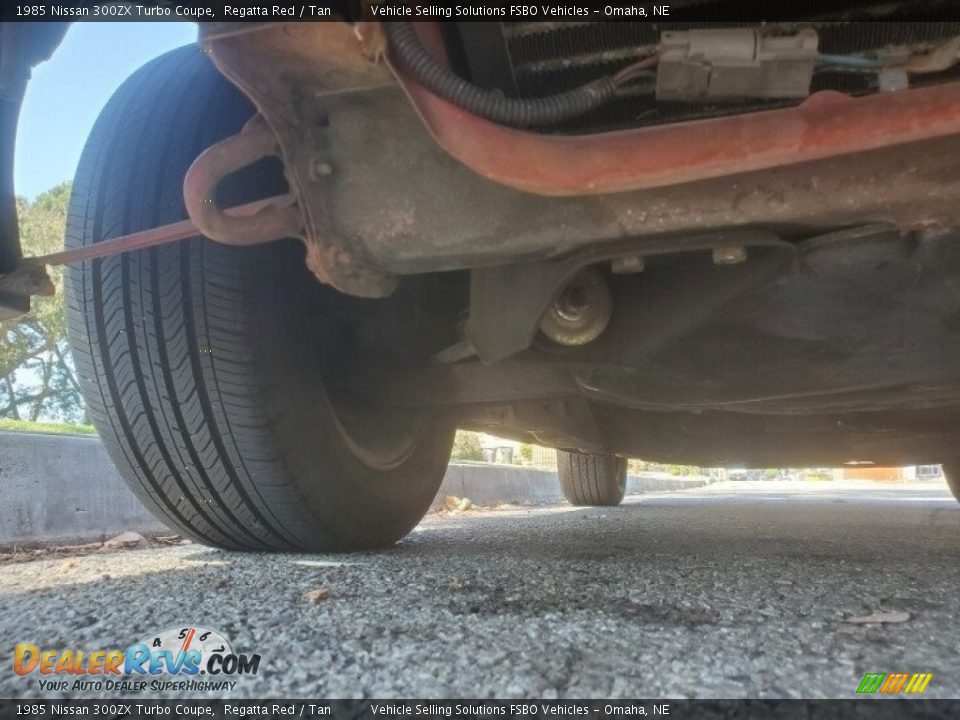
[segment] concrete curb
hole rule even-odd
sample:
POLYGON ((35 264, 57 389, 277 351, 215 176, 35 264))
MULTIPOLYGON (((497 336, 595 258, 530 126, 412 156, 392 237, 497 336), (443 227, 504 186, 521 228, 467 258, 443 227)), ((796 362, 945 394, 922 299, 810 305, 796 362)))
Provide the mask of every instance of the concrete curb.
MULTIPOLYGON (((170 532, 148 512, 121 479, 98 438, 92 437, 0 432, 0 547, 37 544, 67 544, 100 541, 129 530, 144 534, 170 532)), ((503 503, 525 505, 558 503, 563 500, 555 472, 507 465, 481 464, 450 464, 432 509, 443 509, 445 496, 467 497, 476 505, 491 506, 503 503)), ((708 484, 709 478, 682 478, 649 475, 628 477, 628 493, 637 493, 686 489, 708 484)))
POLYGON ((98 438, 91 437, 2 432, 0 436, 0 546, 7 545, 60 542, 64 544, 104 540, 128 529, 141 534, 170 531, 149 513, 121 479, 98 438))

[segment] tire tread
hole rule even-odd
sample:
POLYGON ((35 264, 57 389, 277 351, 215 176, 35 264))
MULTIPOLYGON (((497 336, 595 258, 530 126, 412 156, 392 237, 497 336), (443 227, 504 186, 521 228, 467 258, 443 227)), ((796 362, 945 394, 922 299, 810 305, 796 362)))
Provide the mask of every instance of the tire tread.
POLYGON ((571 504, 578 506, 610 506, 617 505, 623 500, 626 468, 625 460, 616 456, 584 453, 558 450, 558 474, 563 494, 571 504))
MULTIPOLYGON (((416 487, 398 501, 364 508, 364 488, 350 486, 350 469, 337 457, 322 390, 311 389, 318 402, 289 410, 281 398, 290 398, 296 380, 315 381, 313 375, 289 379, 283 368, 302 367, 306 350, 314 341, 295 312, 272 337, 278 341, 264 351, 264 316, 278 311, 258 307, 263 296, 274 296, 272 304, 296 300, 285 272, 305 274, 301 257, 283 247, 237 249, 197 239, 73 265, 67 273, 67 325, 78 375, 90 417, 122 476, 155 515, 193 540, 225 548, 262 550, 351 549, 386 545, 401 537, 422 515, 441 480, 453 432, 430 441, 407 470, 416 487), (317 463, 321 441, 329 462, 317 463), (252 289, 250 277, 266 285, 252 289)), ((68 249, 185 218, 180 178, 200 150, 239 130, 255 110, 214 68, 200 49, 192 46, 163 55, 137 71, 109 101, 89 138, 79 165, 68 214, 68 249)))

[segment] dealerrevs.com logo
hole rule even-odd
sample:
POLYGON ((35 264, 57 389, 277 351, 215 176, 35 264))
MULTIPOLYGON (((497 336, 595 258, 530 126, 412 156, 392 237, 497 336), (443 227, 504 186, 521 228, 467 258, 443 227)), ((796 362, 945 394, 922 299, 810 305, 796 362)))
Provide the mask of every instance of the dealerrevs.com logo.
POLYGON ((82 691, 151 692, 176 690, 217 691, 234 690, 238 676, 257 675, 262 657, 258 654, 239 654, 234 652, 228 640, 220 632, 197 626, 168 628, 131 645, 124 650, 114 649, 88 651, 69 649, 44 649, 32 643, 20 643, 15 646, 13 662, 15 674, 22 676, 36 676, 39 688, 46 691, 82 691))

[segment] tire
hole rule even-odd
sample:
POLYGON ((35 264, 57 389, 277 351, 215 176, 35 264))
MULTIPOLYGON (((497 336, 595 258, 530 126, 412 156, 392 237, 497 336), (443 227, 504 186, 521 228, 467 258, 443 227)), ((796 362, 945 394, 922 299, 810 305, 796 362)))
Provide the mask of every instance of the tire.
MULTIPOLYGON (((330 291, 305 270, 302 243, 293 240, 240 249, 199 238, 72 266, 67 279, 69 337, 88 412, 123 478, 158 518, 187 537, 215 547, 248 550, 344 551, 387 546, 405 535, 423 516, 440 486, 456 428, 450 418, 394 411, 336 398, 327 379, 348 336, 341 323, 358 301, 330 291)), ((72 248, 186 218, 181 186, 187 166, 207 146, 238 131, 255 111, 247 99, 225 80, 197 47, 185 47, 155 59, 128 79, 103 110, 84 149, 74 184, 67 226, 67 246, 72 248)), ((279 163, 264 162, 222 182, 219 200, 227 206, 286 191, 279 163)), ((363 305, 369 315, 394 299, 363 305)))
POLYGON ((949 489, 957 501, 960 502, 960 461, 942 464, 942 470, 949 489))
POLYGON ((613 455, 602 455, 563 451, 558 451, 558 473, 563 494, 573 506, 617 506, 623 500, 625 493, 627 469, 627 459, 613 455))

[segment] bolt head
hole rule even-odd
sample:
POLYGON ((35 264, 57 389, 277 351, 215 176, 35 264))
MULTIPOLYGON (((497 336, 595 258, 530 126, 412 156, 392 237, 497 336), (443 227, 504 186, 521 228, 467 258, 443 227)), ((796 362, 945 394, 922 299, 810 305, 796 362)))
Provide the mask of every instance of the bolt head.
POLYGON ((743 263, 747 258, 747 252, 745 247, 741 246, 728 246, 715 248, 712 253, 714 264, 721 265, 733 265, 743 263))
POLYGON ((314 160, 310 165, 310 174, 313 180, 318 180, 322 178, 330 176, 333 172, 332 164, 319 160, 314 160))

